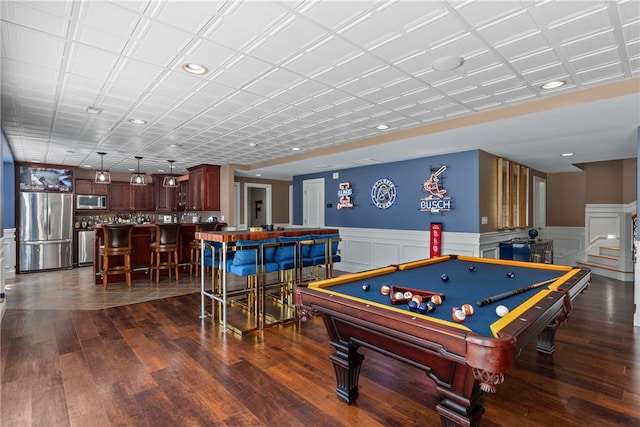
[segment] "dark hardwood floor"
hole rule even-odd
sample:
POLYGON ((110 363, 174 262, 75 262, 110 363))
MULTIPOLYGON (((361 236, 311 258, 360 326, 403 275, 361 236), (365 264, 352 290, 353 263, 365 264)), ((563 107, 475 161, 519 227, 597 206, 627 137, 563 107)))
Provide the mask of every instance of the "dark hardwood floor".
MULTIPOLYGON (((46 307, 47 292, 42 292, 40 304, 31 297, 23 308, 17 304, 20 284, 18 279, 7 295, 8 308, 1 326, 1 426, 249 426, 440 426, 435 408, 438 398, 431 380, 418 370, 363 348, 365 359, 360 379, 360 398, 350 407, 336 399, 333 367, 328 358, 332 352, 322 321, 317 317, 306 323, 274 327, 241 338, 223 331, 209 319, 199 320, 200 300, 198 292, 162 298, 162 285, 147 290, 159 298, 133 304, 86 310, 81 305, 46 307)), ((558 330, 554 357, 539 356, 531 342, 495 394, 483 396, 485 410, 481 426, 640 426, 640 328, 633 328, 633 284, 595 276, 589 290, 577 297, 569 321, 558 330)), ((48 290, 50 298, 59 298, 53 284, 66 281, 66 287, 97 295, 91 301, 108 298, 102 288, 69 283, 68 271, 41 276, 53 289, 48 290)), ((113 292, 129 292, 114 286, 113 292)), ((81 298, 72 293, 66 298, 81 298)))

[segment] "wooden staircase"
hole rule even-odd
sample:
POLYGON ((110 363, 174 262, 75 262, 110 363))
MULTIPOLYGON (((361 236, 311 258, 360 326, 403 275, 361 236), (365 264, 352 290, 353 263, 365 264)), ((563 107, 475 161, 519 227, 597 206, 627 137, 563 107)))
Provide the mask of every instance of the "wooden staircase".
POLYGON ((588 253, 586 261, 576 261, 577 264, 590 268, 593 274, 625 281, 634 281, 634 272, 621 270, 618 268, 619 260, 620 248, 613 246, 598 246, 598 253, 588 253))

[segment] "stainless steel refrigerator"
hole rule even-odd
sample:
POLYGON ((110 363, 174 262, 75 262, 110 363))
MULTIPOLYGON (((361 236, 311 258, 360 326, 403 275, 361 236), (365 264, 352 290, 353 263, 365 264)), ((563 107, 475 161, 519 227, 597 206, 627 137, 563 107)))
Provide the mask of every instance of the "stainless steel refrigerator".
POLYGON ((67 193, 20 192, 20 272, 67 268, 72 268, 73 216, 73 194, 67 193))

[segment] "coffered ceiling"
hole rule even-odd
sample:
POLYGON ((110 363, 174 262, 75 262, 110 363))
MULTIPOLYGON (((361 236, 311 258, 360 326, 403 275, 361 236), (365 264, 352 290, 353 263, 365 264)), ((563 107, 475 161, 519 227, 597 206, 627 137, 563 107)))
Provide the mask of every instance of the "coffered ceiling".
POLYGON ((237 174, 289 180, 294 175, 479 148, 546 172, 572 171, 574 163, 637 157, 637 127, 640 123, 640 1, 332 1, 20 1, 1 1, 1 121, 16 160, 95 168, 100 166, 99 152, 106 152, 104 168, 124 172, 137 167, 135 156, 142 156, 141 169, 149 174, 168 169, 167 159, 175 160, 176 173, 201 163, 237 165, 237 174), (450 71, 435 71, 434 60, 463 58, 461 67, 450 71), (202 64, 208 73, 194 76, 182 70, 185 63, 202 64), (551 80, 564 80, 564 87, 542 91, 540 85, 551 80), (390 126, 386 131, 375 129, 380 123, 390 126), (574 152, 574 157, 560 157, 563 152, 574 152), (131 119, 144 120, 146 124, 132 124, 131 119))

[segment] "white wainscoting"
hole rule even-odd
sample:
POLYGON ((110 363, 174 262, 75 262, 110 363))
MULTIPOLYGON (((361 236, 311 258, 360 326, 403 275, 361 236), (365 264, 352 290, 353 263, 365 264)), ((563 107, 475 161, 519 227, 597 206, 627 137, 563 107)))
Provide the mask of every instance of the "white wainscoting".
MULTIPOLYGON (((430 231, 414 231, 340 227, 341 242, 339 248, 342 261, 336 265, 336 269, 348 272, 355 272, 422 259, 429 258, 430 254, 429 246, 430 238, 430 231)), ((483 234, 446 232, 442 236, 442 254, 452 254, 491 258, 499 258, 498 242, 526 235, 523 231, 488 233, 483 234)))
POLYGON ((576 266, 576 261, 584 260, 585 242, 585 227, 561 227, 555 226, 553 227, 546 227, 543 232, 541 238, 553 240, 554 264, 576 266))
MULTIPOLYGON (((634 295, 635 309, 634 318, 633 322, 634 326, 640 327, 640 256, 636 256, 635 262, 634 281, 634 295)), ((635 251, 636 249, 636 254, 640 254, 640 241, 634 241, 635 251)))
POLYGON ((3 269, 5 278, 14 278, 16 273, 16 239, 15 241, 16 228, 10 229, 4 229, 4 235, 3 242, 4 254, 3 269))

